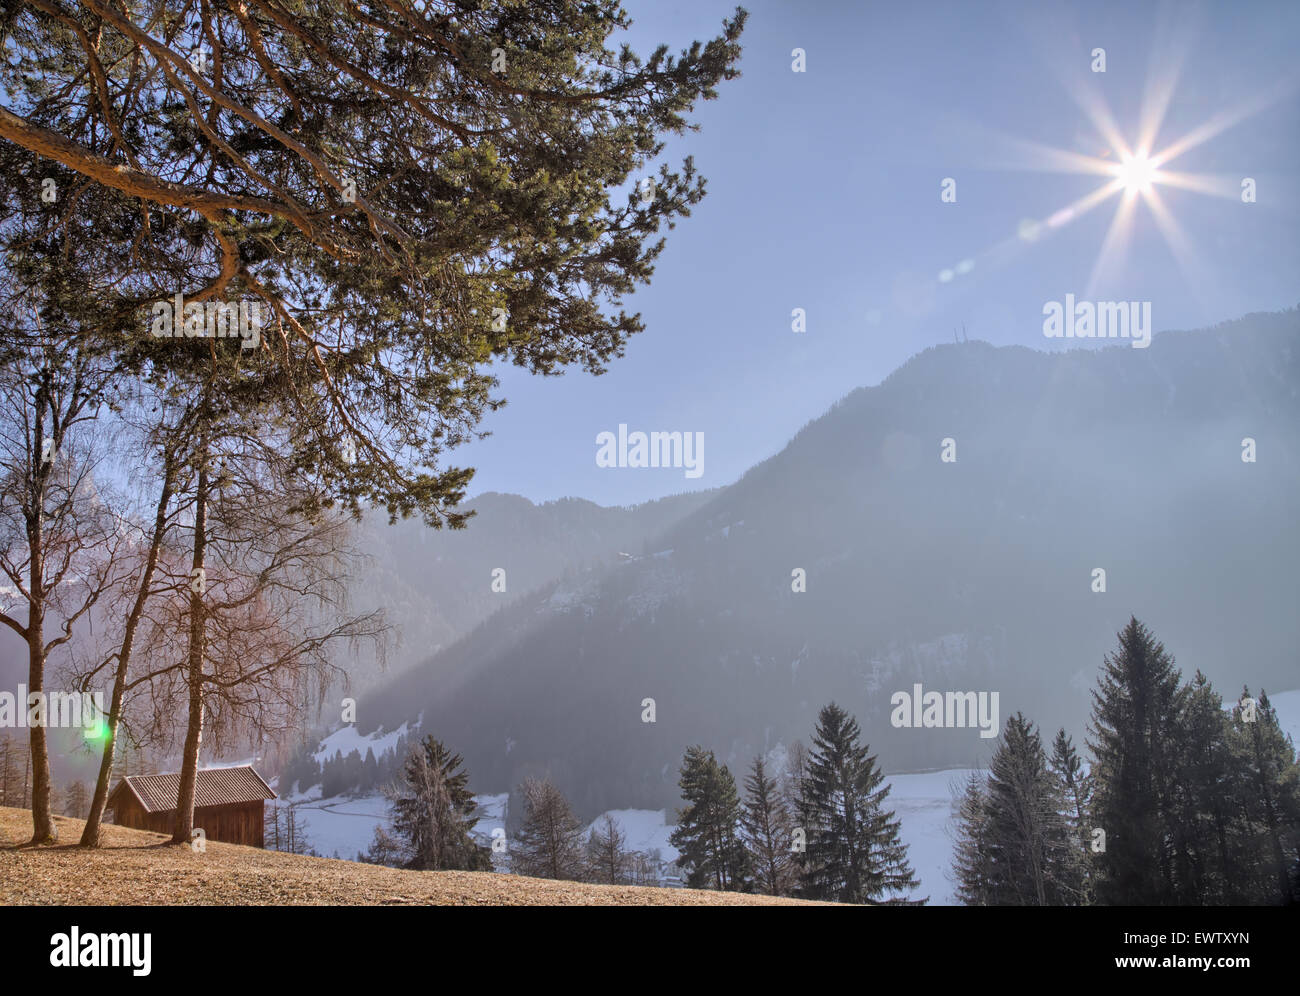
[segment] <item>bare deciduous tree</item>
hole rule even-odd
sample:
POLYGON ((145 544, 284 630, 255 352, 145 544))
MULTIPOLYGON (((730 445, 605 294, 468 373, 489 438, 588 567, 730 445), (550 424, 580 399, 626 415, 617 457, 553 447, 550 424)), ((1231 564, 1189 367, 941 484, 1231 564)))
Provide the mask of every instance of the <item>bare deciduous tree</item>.
POLYGON ((592 882, 615 885, 628 884, 632 881, 632 855, 628 852, 626 835, 610 815, 606 814, 591 830, 586 846, 588 877, 592 882))
POLYGON ((512 872, 540 878, 579 880, 583 877, 584 861, 582 829, 563 793, 548 779, 528 777, 521 784, 519 790, 524 809, 523 822, 510 847, 512 872))
MULTIPOLYGON (((25 642, 28 659, 28 694, 44 695, 49 656, 72 639, 75 626, 92 610, 98 600, 117 583, 122 537, 114 517, 101 495, 95 473, 100 457, 95 419, 104 403, 103 389, 108 376, 104 365, 65 337, 42 331, 38 319, 25 336, 9 330, 0 367, 0 405, 9 417, 0 422, 0 570, 17 596, 0 601, 0 621, 25 642)), ((32 780, 33 843, 47 843, 56 839, 51 807, 51 782, 47 734, 43 720, 30 725, 32 780)))

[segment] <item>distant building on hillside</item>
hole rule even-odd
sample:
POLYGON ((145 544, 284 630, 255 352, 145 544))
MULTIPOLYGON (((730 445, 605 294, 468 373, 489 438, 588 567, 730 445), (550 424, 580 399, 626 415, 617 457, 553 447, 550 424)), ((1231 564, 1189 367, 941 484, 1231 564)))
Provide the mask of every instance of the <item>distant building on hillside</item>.
MULTIPOLYGON (((278 796, 251 766, 241 767, 203 769, 198 771, 195 792, 194 827, 202 829, 209 840, 260 847, 264 847, 264 802, 278 796)), ((116 825, 168 834, 173 833, 180 780, 179 772, 155 775, 137 775, 124 777, 108 796, 107 807, 113 810, 116 825)))
POLYGON ((675 888, 686 888, 686 883, 685 873, 675 861, 660 861, 658 868, 659 883, 662 887, 675 888))

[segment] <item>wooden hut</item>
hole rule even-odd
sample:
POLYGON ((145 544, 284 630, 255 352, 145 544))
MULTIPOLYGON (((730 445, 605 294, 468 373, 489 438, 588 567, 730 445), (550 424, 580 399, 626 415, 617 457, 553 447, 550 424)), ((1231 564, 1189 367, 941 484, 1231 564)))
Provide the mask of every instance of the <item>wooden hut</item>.
MULTIPOLYGON (((195 792, 194 827, 202 829, 209 840, 260 847, 264 847, 264 802, 278 796, 251 766, 240 767, 203 769, 198 771, 195 792)), ((114 811, 114 824, 168 834, 173 833, 180 780, 179 772, 155 775, 125 776, 110 794, 106 806, 114 811)))

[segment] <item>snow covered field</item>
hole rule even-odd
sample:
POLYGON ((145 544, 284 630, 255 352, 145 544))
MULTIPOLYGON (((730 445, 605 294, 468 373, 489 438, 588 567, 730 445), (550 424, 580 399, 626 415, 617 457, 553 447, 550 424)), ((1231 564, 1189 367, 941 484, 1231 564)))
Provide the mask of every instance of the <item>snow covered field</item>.
POLYGON ((960 791, 971 769, 947 769, 933 772, 889 775, 884 781, 892 788, 884 804, 894 811, 901 823, 901 836, 908 849, 908 859, 921 885, 912 895, 917 898, 928 896, 930 905, 954 905, 953 886, 949 879, 953 841, 951 825, 953 795, 960 791))

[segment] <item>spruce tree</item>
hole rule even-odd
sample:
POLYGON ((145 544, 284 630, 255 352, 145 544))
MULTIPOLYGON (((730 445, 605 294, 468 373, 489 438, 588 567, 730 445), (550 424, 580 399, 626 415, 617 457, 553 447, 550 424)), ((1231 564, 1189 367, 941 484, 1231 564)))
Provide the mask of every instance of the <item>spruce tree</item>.
POLYGON ((987 776, 978 772, 968 774, 956 801, 953 879, 958 900, 965 906, 987 906, 994 904, 994 870, 989 847, 989 814, 987 776))
POLYGON ((890 790, 868 747, 859 743, 860 730, 857 721, 833 702, 821 709, 809 754, 801 791, 800 818, 806 837, 803 892, 807 897, 853 903, 871 902, 915 889, 919 883, 907 862, 906 847, 900 839, 900 821, 882 806, 890 790))
POLYGON ((1222 699, 1199 670, 1185 690, 1174 746, 1174 764, 1169 783, 1161 793, 1169 800, 1169 845, 1172 857, 1175 902, 1180 905, 1219 905, 1246 902, 1244 856, 1240 844, 1245 826, 1246 796, 1249 792, 1239 758, 1234 756, 1229 743, 1230 721, 1223 709, 1222 699))
POLYGON ((745 798, 740 817, 744 841, 749 854, 757 891, 769 895, 790 895, 796 879, 792 848, 792 820, 782 801, 778 782, 767 774, 762 756, 755 758, 745 782, 745 798))
POLYGON ((1169 830, 1168 789, 1174 779, 1173 758, 1184 695, 1173 659, 1145 626, 1133 617, 1118 635, 1119 651, 1106 656, 1098 689, 1094 691, 1090 747, 1094 756, 1093 824, 1105 832, 1106 850, 1094 856, 1096 902, 1105 905, 1167 905, 1175 900, 1173 864, 1169 830))
MULTIPOLYGON (((1254 721, 1246 721, 1247 710, 1240 704, 1233 710, 1231 722, 1232 733, 1245 781, 1250 790, 1246 795, 1245 812, 1250 825, 1248 843, 1251 859, 1251 895, 1244 901, 1268 904, 1297 904, 1300 896, 1296 891, 1291 862, 1300 856, 1300 768, 1292 740, 1280 727, 1275 709, 1263 690, 1254 709, 1254 721)), ((1249 690, 1243 690, 1243 699, 1249 698, 1249 690)))
POLYGON ((1053 775, 1049 772, 1040 737, 1033 724, 1019 713, 1009 719, 991 761, 987 791, 988 816, 985 843, 993 869, 990 897, 991 903, 1027 906, 1076 904, 1081 894, 1081 878, 1076 846, 1062 812, 1064 804, 1053 775))
POLYGON ((1057 780, 1057 789, 1064 803, 1063 818, 1076 848, 1074 859, 1075 869, 1069 877, 1078 885, 1078 901, 1082 904, 1090 904, 1090 856, 1087 821, 1091 784, 1071 737, 1061 727, 1055 737, 1048 767, 1057 780))
POLYGON ((700 746, 691 746, 685 753, 679 781, 683 798, 689 804, 678 813, 678 825, 669 840, 681 853, 679 863, 687 872, 687 884, 694 888, 710 888, 725 891, 746 891, 748 887, 749 858, 739 834, 740 802, 734 779, 725 765, 719 765, 713 753, 700 746))
POLYGON ((476 805, 468 787, 468 774, 462 770, 463 758, 428 734, 422 741, 409 747, 404 764, 401 784, 393 791, 390 801, 390 821, 393 833, 405 846, 405 867, 424 870, 491 870, 490 850, 475 843, 468 834, 476 821, 474 815, 476 805))

